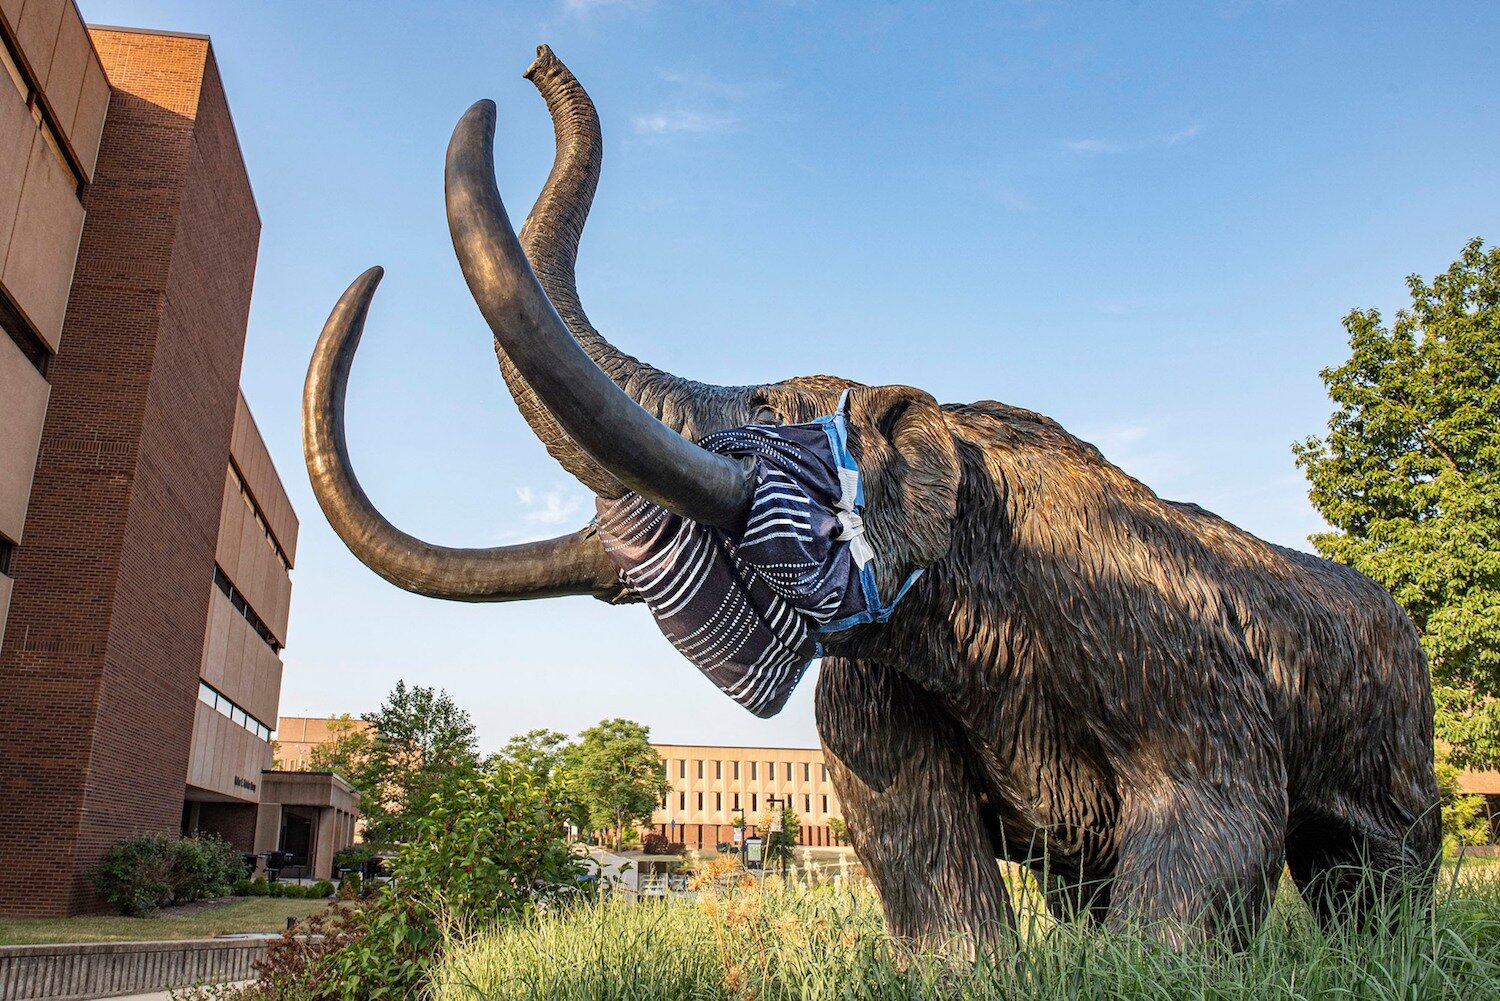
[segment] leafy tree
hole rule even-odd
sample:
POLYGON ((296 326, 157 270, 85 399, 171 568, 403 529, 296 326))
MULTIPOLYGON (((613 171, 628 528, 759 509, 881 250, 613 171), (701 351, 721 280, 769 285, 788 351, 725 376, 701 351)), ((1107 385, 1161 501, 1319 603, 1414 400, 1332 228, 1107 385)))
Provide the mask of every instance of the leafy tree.
POLYGON ((768 866, 792 862, 794 849, 797 845, 800 827, 800 819, 789 803, 781 808, 781 830, 772 830, 772 811, 768 809, 762 817, 760 826, 765 835, 763 850, 765 859, 768 866))
POLYGON ((555 772, 562 763, 565 749, 571 740, 566 734, 542 728, 537 728, 512 737, 486 764, 505 762, 517 764, 526 769, 545 786, 551 783, 555 772))
POLYGON ((848 839, 848 830, 846 822, 840 817, 830 817, 828 821, 830 832, 836 842, 847 843, 848 839))
POLYGON ((617 718, 605 720, 581 732, 579 741, 563 748, 561 763, 555 773, 564 799, 577 805, 582 829, 594 831, 609 829, 614 831, 614 846, 618 850, 623 843, 627 827, 648 823, 660 799, 670 788, 660 759, 649 743, 649 728, 630 720, 617 718))
POLYGON ((372 729, 346 713, 327 722, 328 739, 314 746, 307 756, 308 770, 333 772, 360 789, 356 778, 363 778, 368 767, 368 761, 375 745, 375 736, 372 729))
POLYGON ((1348 362, 1320 373, 1335 405, 1325 438, 1311 437, 1293 449, 1311 484, 1310 500, 1335 530, 1311 537, 1321 554, 1351 566, 1388 588, 1419 629, 1433 676, 1440 737, 1450 745, 1455 765, 1492 766, 1500 762, 1500 430, 1500 252, 1474 239, 1448 271, 1428 284, 1414 274, 1407 281, 1413 303, 1387 328, 1377 310, 1354 310, 1344 319, 1352 351, 1348 362))
MULTIPOLYGON (((395 853, 393 882, 382 884, 373 896, 331 908, 269 946, 258 977, 234 996, 265 1001, 378 1001, 422 997, 448 946, 474 931, 517 923, 534 914, 538 906, 556 906, 591 893, 584 858, 572 850, 543 785, 527 769, 506 761, 480 772, 473 771, 454 779, 441 795, 430 796, 412 822, 413 837, 395 853)), ((201 998, 225 996, 200 992, 189 996, 201 998)))
POLYGON ((1460 781, 1461 770, 1450 762, 1446 748, 1439 748, 1435 763, 1441 801, 1442 831, 1444 852, 1451 855, 1464 846, 1489 844, 1491 831, 1489 813, 1484 796, 1464 794, 1460 781))
POLYGON ((431 797, 478 770, 475 728, 467 712, 456 706, 445 691, 398 682, 378 710, 361 716, 374 732, 365 731, 363 743, 357 735, 361 729, 351 726, 327 753, 327 760, 349 769, 333 767, 361 792, 361 811, 365 818, 365 838, 380 847, 391 847, 411 840, 431 797))
POLYGON ((512 763, 524 768, 548 791, 556 814, 573 827, 582 830, 589 826, 588 812, 574 794, 564 766, 564 761, 571 745, 569 736, 560 732, 538 728, 513 737, 497 752, 486 761, 486 769, 512 763))

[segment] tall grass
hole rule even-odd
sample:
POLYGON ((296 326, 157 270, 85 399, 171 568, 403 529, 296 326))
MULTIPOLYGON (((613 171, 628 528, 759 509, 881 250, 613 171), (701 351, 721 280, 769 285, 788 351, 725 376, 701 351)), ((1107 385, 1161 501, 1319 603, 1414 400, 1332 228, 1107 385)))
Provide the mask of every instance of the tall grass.
POLYGON ((1262 932, 1241 952, 1210 945, 1177 954, 1135 938, 1055 924, 1041 912, 1035 895, 1020 894, 1022 944, 1014 957, 967 963, 908 949, 886 937, 877 897, 867 887, 745 888, 699 894, 698 900, 605 902, 574 908, 452 946, 432 985, 437 1000, 523 999, 804 1001, 925 998, 1022 999, 1358 999, 1362 1001, 1500 998, 1500 873, 1486 870, 1448 875, 1430 920, 1405 907, 1378 927, 1320 929, 1293 892, 1283 892, 1262 932))

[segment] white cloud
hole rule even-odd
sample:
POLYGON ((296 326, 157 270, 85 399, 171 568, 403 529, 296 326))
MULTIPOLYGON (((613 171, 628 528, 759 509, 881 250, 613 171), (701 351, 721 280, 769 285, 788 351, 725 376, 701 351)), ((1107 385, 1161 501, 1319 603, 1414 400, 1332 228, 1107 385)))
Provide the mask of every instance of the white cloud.
POLYGON ((643 135, 659 135, 675 133, 702 133, 718 131, 732 126, 736 122, 732 116, 704 111, 677 108, 633 117, 633 125, 636 132, 643 135))
POLYGON ((575 492, 557 487, 539 496, 530 486, 516 488, 516 494, 524 509, 523 519, 530 524, 551 526, 568 524, 579 520, 584 499, 575 492))
POLYGON ((1081 153, 1116 152, 1122 151, 1127 148, 1125 145, 1097 138, 1087 138, 1078 140, 1072 140, 1065 143, 1066 147, 1070 150, 1081 153))
POLYGON ((564 0, 563 6, 567 12, 581 18, 586 18, 594 12, 607 9, 639 10, 650 6, 651 0, 564 0))
POLYGON ((1135 150, 1166 146, 1174 146, 1191 140, 1200 134, 1200 126, 1197 122, 1171 133, 1128 142, 1093 137, 1064 141, 1064 147, 1073 152, 1083 154, 1118 153, 1135 150))

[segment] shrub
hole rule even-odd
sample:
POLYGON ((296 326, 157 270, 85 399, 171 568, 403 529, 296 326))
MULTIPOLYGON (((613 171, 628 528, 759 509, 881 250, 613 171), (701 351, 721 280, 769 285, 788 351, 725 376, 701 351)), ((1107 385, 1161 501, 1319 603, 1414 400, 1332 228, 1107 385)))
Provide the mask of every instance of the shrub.
POLYGON ((374 856, 374 848, 367 844, 361 843, 348 846, 334 853, 333 862, 336 869, 358 869, 363 873, 367 871, 366 867, 374 856))
POLYGON ((171 839, 154 834, 120 841, 112 846, 93 874, 95 886, 107 900, 125 915, 145 917, 161 907, 229 893, 243 871, 242 858, 229 844, 214 836, 171 839))
POLYGON ((269 895, 269 884, 265 877, 261 876, 251 881, 248 894, 249 896, 264 897, 269 895))
POLYGON ((171 902, 174 885, 172 841, 159 836, 149 835, 119 841, 110 848, 103 860, 93 873, 94 886, 105 898, 124 915, 138 917, 148 916, 160 907, 171 902))
MULTIPOLYGON (((429 801, 428 811, 416 824, 416 836, 393 860, 396 883, 379 885, 372 896, 354 906, 342 906, 317 925, 322 939, 270 950, 248 997, 267 999, 393 999, 417 996, 453 932, 501 923, 514 923, 535 912, 537 905, 582 896, 584 861, 573 853, 543 786, 522 766, 505 765, 485 773, 469 775, 429 801)), ((346 878, 340 894, 355 883, 346 878)))
POLYGON ((180 903, 208 897, 226 895, 235 882, 243 876, 244 868, 243 858, 231 845, 213 834, 177 839, 172 845, 174 880, 173 900, 180 903))
POLYGON ((655 855, 673 854, 682 855, 685 851, 685 844, 680 842, 670 842, 666 836, 656 832, 652 832, 645 835, 641 842, 642 851, 646 854, 655 855))
POLYGON ((325 880, 319 880, 311 886, 310 891, 307 895, 314 898, 323 898, 332 896, 335 892, 335 886, 331 881, 325 880))
POLYGON ((232 893, 235 896, 250 896, 252 892, 252 881, 249 879, 240 879, 233 884, 232 893))

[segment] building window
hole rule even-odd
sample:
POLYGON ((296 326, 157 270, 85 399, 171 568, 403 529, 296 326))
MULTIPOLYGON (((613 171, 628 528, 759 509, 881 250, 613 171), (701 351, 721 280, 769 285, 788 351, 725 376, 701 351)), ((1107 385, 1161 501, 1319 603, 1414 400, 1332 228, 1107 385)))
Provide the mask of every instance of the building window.
POLYGON ((263 741, 270 741, 274 735, 273 730, 208 684, 200 680, 199 700, 226 718, 250 732, 263 741))
POLYGON ((811 772, 810 763, 804 762, 803 767, 803 782, 811 782, 811 772))
POLYGON ((756 781, 758 777, 757 773, 758 769, 758 762, 752 760, 749 764, 749 779, 752 781, 756 781))
POLYGON ((820 765, 821 771, 821 781, 826 782, 828 781, 828 770, 826 764, 820 765))
POLYGON ((803 799, 803 812, 807 814, 811 814, 811 798, 810 794, 804 794, 803 799))
POLYGON ((735 780, 739 780, 741 776, 741 765, 739 761, 734 761, 732 764, 732 778, 735 780))
POLYGON ((696 762, 696 777, 701 781, 705 776, 705 765, 703 759, 698 759, 696 762))
POLYGON ((686 812, 686 796, 685 792, 679 793, 679 811, 686 812))
POLYGON ((30 113, 32 120, 64 171, 72 177, 75 196, 81 198, 85 183, 82 170, 74 160, 71 151, 64 148, 57 138, 55 124, 38 87, 26 71, 12 40, 6 32, 0 29, 0 60, 30 113))
POLYGON ((765 772, 767 781, 773 784, 776 780, 776 774, 775 763, 771 761, 765 762, 766 767, 765 772))
POLYGON ((715 792, 715 803, 714 808, 716 812, 722 812, 723 806, 723 794, 715 792))
POLYGON ((704 795, 702 792, 698 792, 696 796, 696 807, 698 812, 702 812, 704 805, 704 795))
POLYGON ((9 576, 11 573, 11 565, 13 554, 15 550, 15 543, 8 538, 0 534, 0 573, 9 576))
POLYGON ((21 314, 19 310, 0 289, 0 325, 23 355, 43 378, 47 378, 52 350, 21 314))
POLYGON ((821 813, 827 814, 829 809, 827 796, 823 795, 821 798, 821 813))
POLYGON ((758 813, 758 793, 750 793, 750 809, 751 813, 758 813))
POLYGON ((722 760, 716 760, 714 763, 714 778, 717 780, 721 780, 723 776, 722 760))
POLYGON ((678 763, 679 765, 679 777, 685 779, 687 774, 686 767, 686 759, 679 759, 678 763))
POLYGON ((787 762, 785 765, 785 781, 790 784, 793 780, 793 766, 791 762, 787 762))
POLYGON ((213 580, 215 584, 261 639, 271 648, 272 652, 278 654, 282 648, 281 644, 219 566, 215 564, 213 570, 213 580))
POLYGON ((741 794, 737 792, 733 794, 732 801, 732 809, 736 811, 741 809, 741 794))

